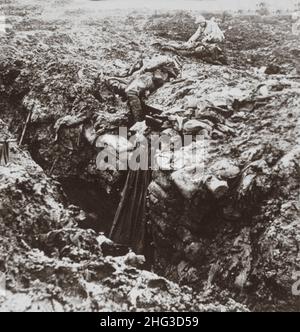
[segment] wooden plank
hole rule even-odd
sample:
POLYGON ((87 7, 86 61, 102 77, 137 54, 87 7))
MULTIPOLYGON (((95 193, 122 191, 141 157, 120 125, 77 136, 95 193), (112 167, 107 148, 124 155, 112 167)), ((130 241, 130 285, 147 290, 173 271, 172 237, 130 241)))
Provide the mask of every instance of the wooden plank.
POLYGON ((1 163, 3 159, 5 166, 9 161, 9 144, 8 142, 4 142, 0 148, 0 163, 1 163))
POLYGON ((33 105, 28 114, 24 128, 19 142, 19 146, 21 146, 23 142, 26 132, 28 125, 30 122, 34 106, 33 105))
POLYGON ((2 141, 0 139, 0 144, 3 144, 7 142, 8 143, 12 143, 17 142, 17 139, 10 139, 2 141))

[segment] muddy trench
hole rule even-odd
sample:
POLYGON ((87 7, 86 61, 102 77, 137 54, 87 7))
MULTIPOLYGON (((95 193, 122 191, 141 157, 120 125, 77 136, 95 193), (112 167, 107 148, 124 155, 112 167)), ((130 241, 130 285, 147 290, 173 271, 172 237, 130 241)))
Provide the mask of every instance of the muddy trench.
MULTIPOLYGON (((259 204, 250 201, 243 202, 244 206, 238 215, 233 217, 234 221, 224 219, 224 207, 231 208, 234 201, 230 200, 230 204, 225 200, 216 200, 211 194, 199 195, 190 200, 185 200, 175 186, 169 183, 169 174, 158 171, 152 175, 166 192, 167 198, 153 201, 153 194, 148 194, 146 217, 149 230, 147 241, 147 257, 149 261, 147 265, 156 272, 178 282, 200 289, 204 286, 204 280, 199 283, 199 276, 208 274, 211 263, 209 257, 219 236, 229 231, 235 236, 239 234, 244 229, 254 224, 253 217, 258 214, 260 208, 259 204), (183 264, 182 270, 177 269, 183 264)), ((24 147, 28 149, 34 161, 44 169, 45 173, 60 183, 65 195, 67 204, 75 205, 85 213, 78 223, 79 228, 92 229, 98 233, 109 234, 120 199, 122 190, 126 179, 126 171, 118 175, 117 180, 107 186, 106 177, 103 181, 94 174, 89 174, 85 171, 86 166, 94 152, 88 145, 88 142, 83 139, 81 143, 81 151, 67 152, 68 156, 62 156, 67 150, 58 150, 52 142, 54 121, 50 119, 42 123, 37 122, 29 123, 23 142, 24 147), (61 158, 61 164, 55 164, 61 158), (62 164, 64 169, 59 169, 62 164), (49 148, 49 144, 54 146, 49 148)), ((20 92, 14 88, 9 96, 2 96, 3 119, 9 123, 9 130, 20 139, 28 111, 22 103, 29 89, 24 88, 20 92)), ((71 137, 77 129, 67 129, 63 134, 67 138, 71 137)), ((230 184, 231 192, 234 192, 238 178, 230 184)), ((4 83, 11 85, 18 76, 16 75, 4 83)), ((268 197, 260 197, 260 201, 265 201, 268 197)))
MULTIPOLYGON (((146 213, 145 217, 148 229, 146 244, 147 252, 142 253, 146 256, 147 261, 143 268, 151 270, 176 282, 191 286, 196 290, 204 290, 206 282, 206 275, 210 273, 211 265, 211 255, 216 255, 218 243, 223 235, 233 239, 240 234, 243 229, 250 227, 256 222, 252 219, 260 212, 260 205, 245 201, 244 211, 231 219, 224 220, 224 207, 232 206, 225 200, 217 200, 210 194, 194 196, 192 200, 185 200, 175 186, 169 182, 168 172, 153 172, 153 180, 160 184, 168 196, 153 200, 153 192, 148 192, 146 213)), ((45 148, 50 142, 49 135, 53 137, 53 121, 42 123, 29 123, 22 146, 29 151, 32 158, 54 181, 59 183, 64 193, 66 206, 73 207, 82 211, 77 220, 79 229, 91 229, 98 233, 103 233, 108 236, 119 204, 127 173, 123 171, 118 175, 117 180, 107 185, 107 173, 104 179, 94 174, 89 174, 84 170, 93 153, 87 143, 83 140, 83 152, 78 153, 74 152, 65 158, 59 155, 64 152, 51 148, 45 153, 45 148), (61 157, 65 169, 56 168, 54 162, 61 157), (75 160, 75 168, 71 165, 75 160)), ((10 98, 2 97, 3 118, 7 121, 11 132, 20 139, 28 111, 22 104, 26 89, 20 92, 18 99, 16 93, 10 98)), ((244 300, 238 289, 230 288, 239 300, 244 300)), ((116 252, 107 252, 113 255, 127 252, 116 247, 116 252)), ((234 192, 238 178, 230 184, 234 192)), ((249 283, 248 289, 256 288, 255 284, 249 283)), ((263 201, 268 198, 262 196, 259 200, 263 201)), ((224 287, 222 278, 219 286, 224 287)), ((66 137, 71 133, 67 128, 66 137)), ((260 234, 256 233, 255 237, 259 238, 260 234)))
MULTIPOLYGON (((299 84, 288 77, 294 68, 290 58, 274 58, 269 48, 284 35, 275 38, 267 25, 259 29, 254 21, 249 20, 249 25, 242 35, 245 40, 258 38, 262 48, 256 52, 255 47, 243 50, 240 41, 233 38, 244 21, 237 23, 234 18, 226 23, 229 34, 226 46, 230 63, 226 66, 214 66, 197 59, 183 57, 185 77, 181 81, 168 83, 147 99, 150 105, 163 108, 163 113, 183 116, 185 123, 199 121, 208 129, 206 134, 208 158, 205 165, 211 180, 226 187, 226 193, 219 197, 205 181, 195 188, 193 174, 159 170, 152 172, 152 179, 147 192, 145 222, 147 229, 145 248, 146 263, 138 266, 177 283, 190 286, 195 291, 213 295, 214 299, 231 298, 253 310, 299 310, 299 301, 290 293, 294 278, 293 274, 299 267, 299 240, 297 200, 299 196, 299 166, 300 154, 296 142, 300 141, 296 129, 299 112, 299 84), (273 75, 259 72, 260 66, 277 64, 281 72, 273 75), (268 31, 266 42, 262 31, 268 31), (257 32, 252 38, 252 30, 257 32)), ((128 174, 123 171, 99 171, 96 166, 97 149, 89 140, 87 132, 116 135, 120 126, 130 127, 130 113, 127 103, 109 90, 101 80, 99 73, 105 66, 111 74, 119 73, 137 60, 143 47, 151 56, 157 52, 156 46, 130 44, 132 36, 122 39, 124 53, 117 41, 111 50, 103 49, 101 64, 97 58, 98 50, 87 50, 93 55, 83 68, 79 59, 76 47, 65 35, 58 33, 53 35, 53 44, 74 46, 72 60, 61 58, 54 48, 51 52, 56 55, 47 59, 48 49, 42 45, 35 63, 29 51, 27 60, 13 54, 0 64, 0 102, 1 120, 8 125, 8 130, 19 143, 30 111, 33 115, 24 133, 21 149, 29 153, 31 158, 41 167, 50 182, 59 187, 63 209, 74 218, 77 230, 91 230, 96 233, 87 238, 87 251, 98 246, 96 238, 104 233, 108 238, 128 174), (58 135, 56 125, 67 117, 67 123, 61 127, 58 135), (68 125, 69 119, 84 120, 68 125), (122 59, 127 50, 132 58, 122 59)), ((153 21, 146 30, 154 42, 159 38, 175 39, 166 32, 180 30, 174 17, 166 23, 164 17, 153 17, 141 22, 153 21), (170 29, 171 22, 176 28, 170 29)), ((110 242, 102 252, 103 256, 125 256, 130 248, 110 242)), ((49 257, 55 254, 55 244, 39 242, 30 234, 28 244, 43 251, 49 257)), ((185 40, 195 26, 189 15, 181 14, 183 26, 187 22, 191 25, 188 31, 178 31, 178 40, 185 40)), ((169 121, 168 129, 172 136, 179 131, 175 120, 169 121)), ((26 39, 26 48, 37 42, 39 36, 26 39)), ((59 228, 54 231, 41 227, 44 232, 66 235, 59 228)), ((52 43, 52 32, 42 37, 47 45, 52 43)), ((109 27, 102 31, 108 40, 112 40, 109 27)), ((112 283, 112 288, 122 283, 122 276, 112 283)), ((72 259, 77 262, 82 258, 72 253, 72 259)), ((106 41, 98 40, 90 44, 100 45, 106 41)), ((65 256, 59 252, 59 259, 65 256)), ((66 230, 73 234, 76 230, 66 230)))

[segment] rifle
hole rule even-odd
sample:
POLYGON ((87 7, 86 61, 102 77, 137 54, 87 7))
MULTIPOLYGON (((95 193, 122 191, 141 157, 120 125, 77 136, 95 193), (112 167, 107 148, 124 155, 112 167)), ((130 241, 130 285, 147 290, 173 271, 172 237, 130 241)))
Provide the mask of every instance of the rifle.
POLYGON ((155 130, 159 130, 163 123, 163 117, 159 117, 162 112, 163 111, 153 106, 143 103, 143 108, 146 114, 146 123, 147 125, 155 130))
POLYGON ((152 115, 159 115, 164 111, 160 109, 155 106, 144 103, 143 104, 144 109, 145 107, 146 112, 152 115))

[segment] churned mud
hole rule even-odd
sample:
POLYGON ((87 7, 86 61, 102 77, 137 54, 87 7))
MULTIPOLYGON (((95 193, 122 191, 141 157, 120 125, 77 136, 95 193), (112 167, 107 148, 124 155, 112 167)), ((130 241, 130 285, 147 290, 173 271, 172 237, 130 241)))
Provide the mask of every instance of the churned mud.
MULTIPOLYGON (((2 6, 7 18, 6 34, 0 34, 0 140, 11 139, 9 162, 0 166, 0 271, 6 275, 6 294, 0 296, 0 310, 21 311, 107 311, 111 310, 200 311, 300 310, 299 298, 291 293, 299 267, 300 222, 299 217, 300 140, 299 123, 300 97, 299 38, 290 34, 289 17, 268 18, 223 16, 221 25, 226 37, 223 47, 226 51, 229 65, 215 66, 191 57, 182 57, 183 66, 182 79, 168 83, 148 98, 147 103, 162 110, 162 115, 180 116, 187 131, 194 134, 204 128, 206 147, 205 169, 207 174, 227 183, 227 191, 221 198, 206 188, 194 185, 193 175, 186 172, 154 171, 147 197, 147 219, 150 234, 151 260, 135 254, 130 249, 112 242, 107 238, 120 198, 125 179, 124 172, 98 170, 95 162, 98 151, 89 143, 84 134, 90 128, 101 133, 117 133, 118 127, 129 125, 128 104, 108 90, 103 80, 103 75, 120 76, 143 55, 149 57, 159 52, 156 44, 168 41, 186 41, 197 27, 191 13, 183 11, 161 13, 138 10, 96 10, 97 2, 88 1, 83 6, 72 6, 71 1, 54 1, 55 7, 47 1, 15 1, 8 1, 2 6), (78 120, 73 126, 62 126, 57 143, 56 138, 58 121, 68 115, 78 120)), ((176 135, 177 127, 172 123, 167 135, 176 135)))

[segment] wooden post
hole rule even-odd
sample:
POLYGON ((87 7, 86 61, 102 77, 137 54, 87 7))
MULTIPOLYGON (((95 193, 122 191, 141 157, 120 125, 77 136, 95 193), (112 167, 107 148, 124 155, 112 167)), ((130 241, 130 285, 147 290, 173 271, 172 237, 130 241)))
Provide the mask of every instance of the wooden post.
POLYGON ((1 141, 0 139, 0 144, 3 144, 7 142, 8 143, 18 142, 17 141, 16 139, 6 139, 8 140, 3 140, 1 141))
POLYGON ((0 164, 3 158, 4 161, 5 166, 9 161, 9 143, 16 142, 16 140, 14 139, 6 139, 8 140, 0 141, 0 145, 3 145, 1 146, 0 147, 0 164))
POLYGON ((23 129, 23 131, 19 142, 19 146, 21 146, 23 142, 26 132, 28 125, 31 119, 32 114, 34 106, 32 106, 28 114, 25 125, 23 129))
POLYGON ((4 159, 4 164, 5 162, 5 148, 3 143, 0 147, 0 166, 2 162, 2 159, 4 159))
POLYGON ((51 176, 53 172, 57 162, 59 158, 58 156, 57 159, 56 157, 52 164, 52 166, 49 172, 50 177, 51 176))

